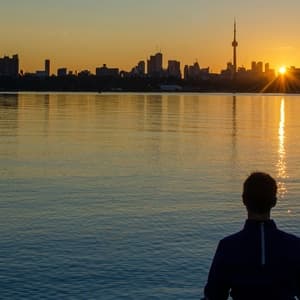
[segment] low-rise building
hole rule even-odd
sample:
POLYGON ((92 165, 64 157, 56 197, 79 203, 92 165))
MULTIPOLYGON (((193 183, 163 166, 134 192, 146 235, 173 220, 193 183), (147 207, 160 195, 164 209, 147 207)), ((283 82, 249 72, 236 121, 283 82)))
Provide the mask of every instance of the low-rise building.
POLYGON ((101 67, 96 68, 96 76, 103 77, 119 77, 119 69, 117 68, 109 68, 105 65, 107 64, 103 64, 103 66, 101 67))

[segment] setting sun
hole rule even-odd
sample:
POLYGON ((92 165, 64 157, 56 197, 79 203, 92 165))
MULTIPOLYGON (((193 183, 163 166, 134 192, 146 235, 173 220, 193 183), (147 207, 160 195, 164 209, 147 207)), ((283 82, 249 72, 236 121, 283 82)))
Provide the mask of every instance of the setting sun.
POLYGON ((284 75, 285 74, 287 70, 285 66, 281 66, 279 69, 279 73, 282 75, 284 75))

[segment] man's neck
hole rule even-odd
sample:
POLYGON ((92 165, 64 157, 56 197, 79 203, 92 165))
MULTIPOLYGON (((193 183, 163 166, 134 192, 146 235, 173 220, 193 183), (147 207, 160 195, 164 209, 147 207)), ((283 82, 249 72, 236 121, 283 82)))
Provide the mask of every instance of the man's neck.
POLYGON ((259 221, 263 222, 264 221, 270 220, 270 213, 259 214, 251 212, 248 211, 248 220, 252 220, 259 221))

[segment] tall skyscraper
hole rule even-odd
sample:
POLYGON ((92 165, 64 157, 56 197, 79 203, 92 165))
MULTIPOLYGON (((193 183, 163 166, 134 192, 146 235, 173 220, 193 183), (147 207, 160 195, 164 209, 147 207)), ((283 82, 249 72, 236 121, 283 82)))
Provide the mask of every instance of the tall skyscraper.
POLYGON ((45 61, 45 72, 46 76, 48 76, 49 78, 50 74, 50 61, 51 60, 47 59, 45 61))
POLYGON ((259 73, 263 73, 263 62, 259 61, 260 62, 257 62, 256 66, 258 74, 259 73))
POLYGON ((169 60, 168 63, 167 72, 169 77, 178 78, 178 79, 181 78, 180 62, 175 60, 169 60))
POLYGON ((234 19, 234 38, 232 43, 233 51, 233 74, 235 77, 237 70, 237 49, 238 43, 236 39, 236 22, 234 19))
POLYGON ((265 73, 269 73, 270 69, 270 64, 269 63, 265 63, 265 73))
POLYGON ((147 60, 147 72, 150 77, 161 77, 163 72, 163 66, 162 68, 163 62, 163 57, 162 53, 159 52, 154 55, 150 56, 150 58, 151 59, 147 60))

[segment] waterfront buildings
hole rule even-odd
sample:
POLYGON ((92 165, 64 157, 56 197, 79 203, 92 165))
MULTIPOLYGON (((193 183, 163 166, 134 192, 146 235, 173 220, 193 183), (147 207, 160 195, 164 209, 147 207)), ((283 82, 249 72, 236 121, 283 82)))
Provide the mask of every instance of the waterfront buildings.
POLYGON ((96 76, 103 77, 119 77, 119 69, 117 68, 109 68, 105 65, 107 64, 103 64, 103 66, 101 67, 96 68, 96 76))
POLYGON ((198 62, 196 62, 192 65, 185 65, 184 70, 184 79, 187 80, 197 80, 208 79, 209 77, 209 68, 203 68, 201 69, 198 62))
POLYGON ((15 77, 17 77, 19 73, 19 58, 17 54, 15 54, 10 58, 9 56, 5 56, 2 58, 0 58, 0 76, 15 77))
POLYGON ((67 68, 59 68, 57 71, 57 75, 58 77, 62 77, 67 76, 67 68))

